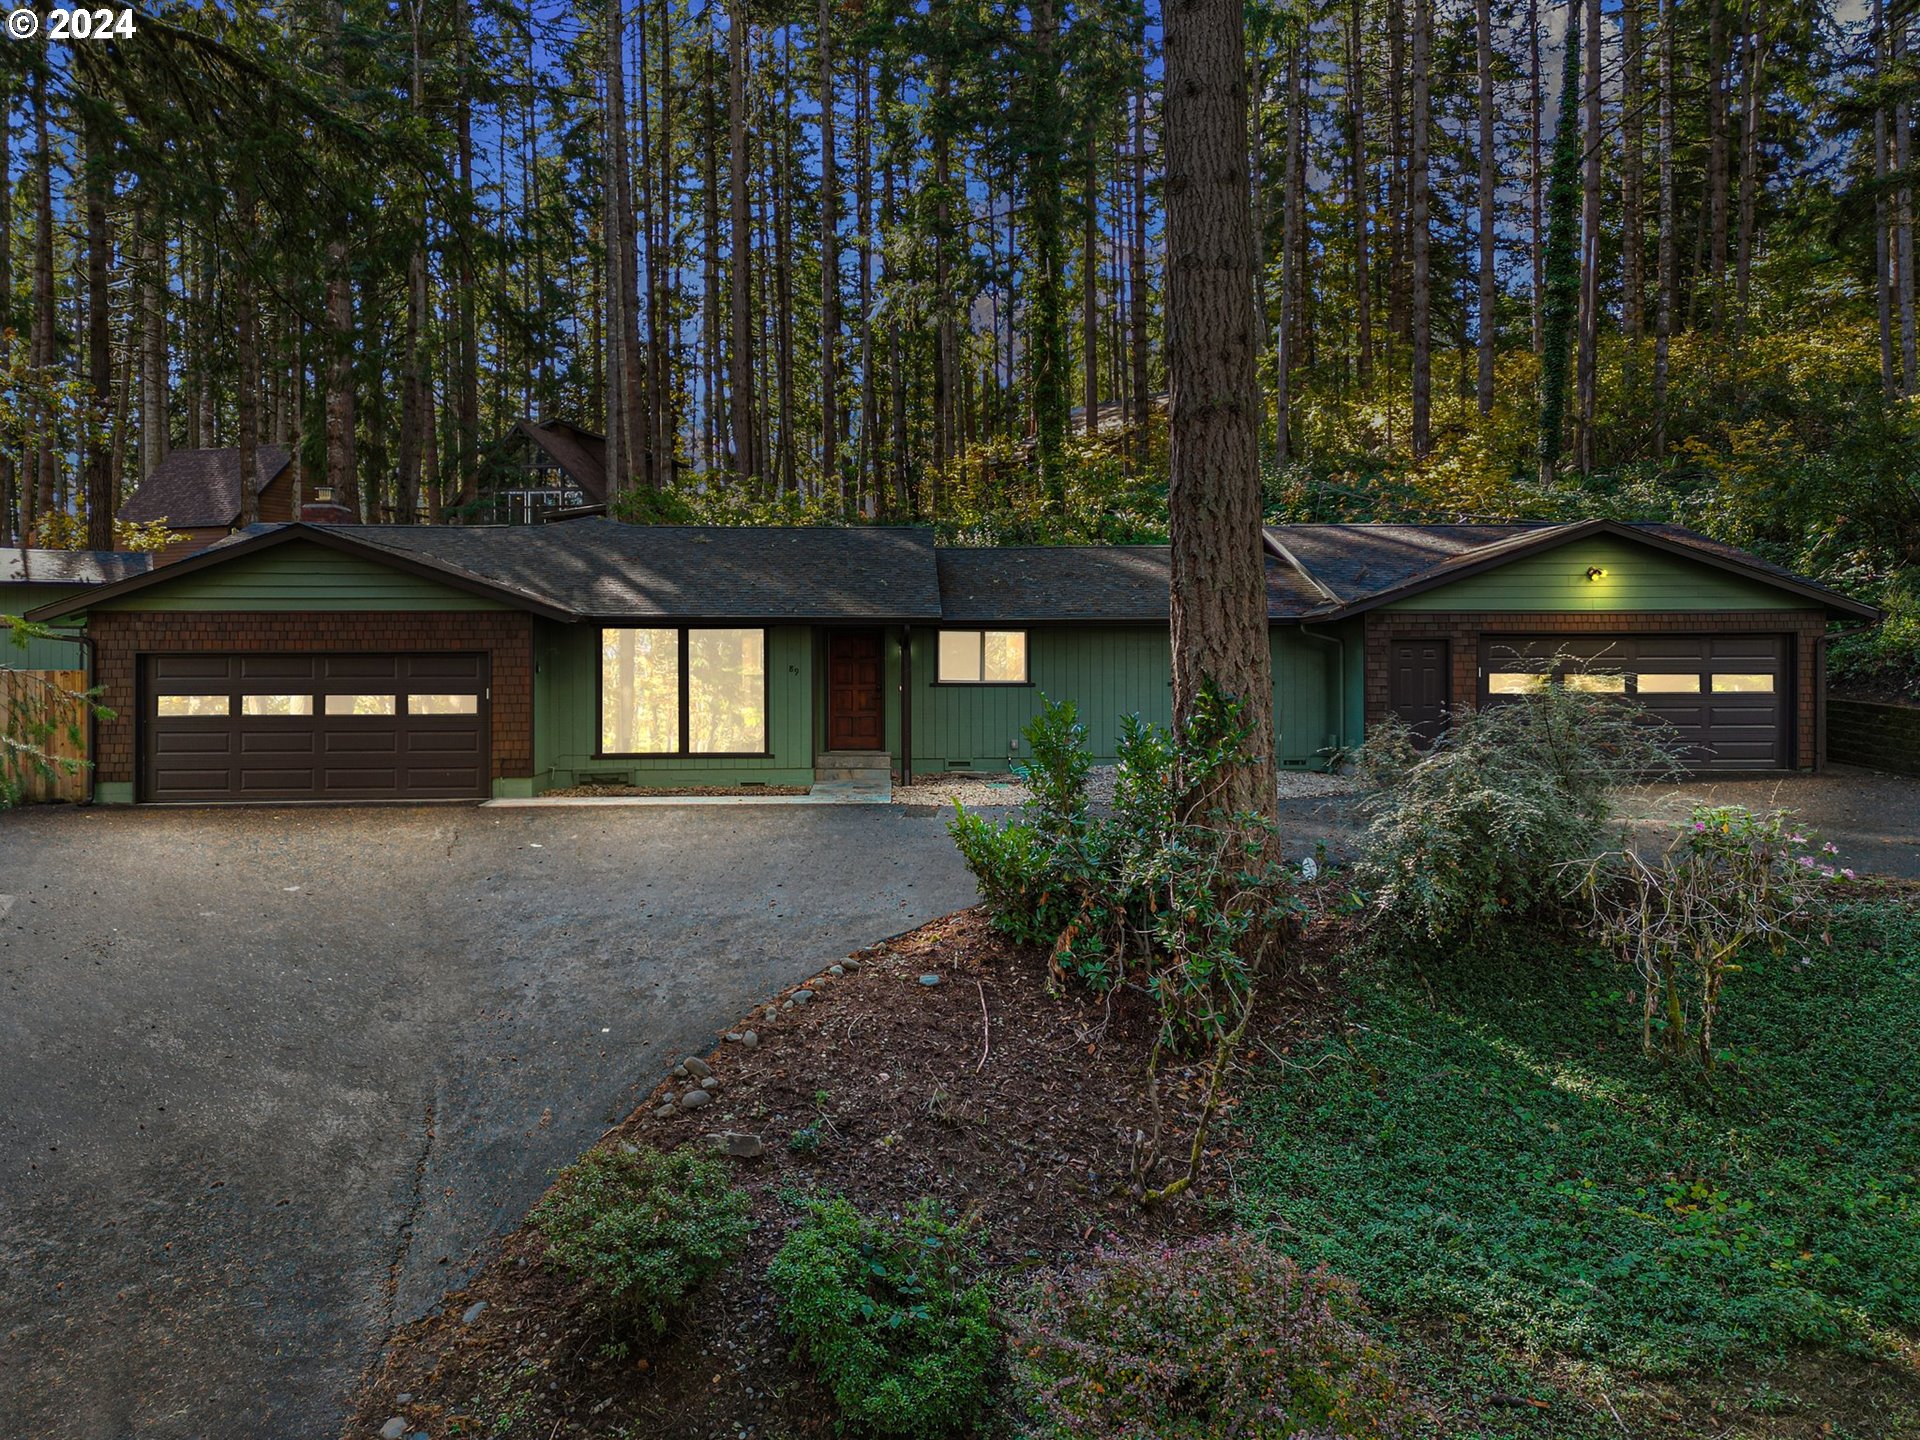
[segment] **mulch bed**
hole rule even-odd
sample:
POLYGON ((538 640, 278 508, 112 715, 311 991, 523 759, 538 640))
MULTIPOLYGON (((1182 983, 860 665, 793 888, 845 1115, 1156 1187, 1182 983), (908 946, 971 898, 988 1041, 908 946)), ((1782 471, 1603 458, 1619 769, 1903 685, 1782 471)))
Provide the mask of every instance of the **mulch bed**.
MULTIPOLYGON (((1224 1226, 1228 1157, 1215 1155, 1187 1195, 1150 1209, 1134 1201, 1131 1167, 1139 1130, 1149 1123, 1145 1071, 1151 1019, 1140 996, 1122 995, 1109 1005, 1083 995, 1049 993, 1045 956, 1004 941, 976 909, 852 956, 855 970, 810 981, 811 1002, 742 1017, 734 1032, 756 1031, 758 1047, 724 1042, 706 1058, 720 1082, 712 1104, 660 1118, 655 1112, 689 1083, 670 1079, 602 1144, 707 1145, 713 1131, 753 1132, 766 1142, 762 1157, 732 1162, 758 1224, 747 1252, 691 1303, 664 1340, 623 1361, 604 1356, 605 1332, 586 1319, 575 1287, 543 1264, 541 1238, 523 1229, 506 1239, 499 1257, 434 1313, 398 1332, 358 1396, 347 1436, 372 1436, 396 1414, 430 1435, 719 1437, 832 1435, 834 1411, 826 1392, 778 1329, 764 1268, 800 1215, 796 1196, 838 1193, 871 1210, 894 1210, 927 1194, 984 1222, 989 1263, 1012 1284, 1041 1267, 1071 1263, 1100 1244, 1186 1236, 1224 1226), (487 1307, 470 1326, 461 1319, 480 1300, 487 1307)), ((1203 1097, 1203 1066, 1162 1069, 1160 1163, 1151 1185, 1179 1174, 1203 1097)), ((1255 1029, 1270 1044, 1319 1008, 1315 993, 1263 998, 1255 1029)), ((1310 932, 1302 948, 1324 954, 1338 938, 1310 932)))

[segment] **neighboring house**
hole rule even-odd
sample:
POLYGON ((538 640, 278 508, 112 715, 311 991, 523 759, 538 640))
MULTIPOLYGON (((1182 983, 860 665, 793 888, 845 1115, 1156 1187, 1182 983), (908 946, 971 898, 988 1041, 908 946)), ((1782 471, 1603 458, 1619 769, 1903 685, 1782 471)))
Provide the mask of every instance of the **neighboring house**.
MULTIPOLYGON (((1163 547, 937 549, 920 529, 651 527, 587 518, 538 528, 295 525, 264 529, 80 596, 112 720, 101 723, 97 793, 104 800, 462 799, 532 794, 597 778, 651 785, 801 784, 856 751, 902 775, 952 770, 1001 771, 1023 756, 1021 730, 1046 697, 1075 701, 1097 755, 1112 759, 1122 715, 1169 720, 1168 551, 1163 547)), ((1683 529, 1588 522, 1529 526, 1286 526, 1265 533, 1279 763, 1313 769, 1333 763, 1391 711, 1431 731, 1446 712, 1565 682, 1637 699, 1672 721, 1704 769, 1815 769, 1823 757, 1824 640, 1831 621, 1874 621, 1874 609, 1683 529), (1536 662, 1562 650, 1599 657, 1594 670, 1546 678, 1536 662)))
MULTIPOLYGON (((237 448, 171 450, 119 509, 118 519, 145 523, 162 521, 183 539, 159 552, 155 560, 163 564, 193 553, 225 537, 239 524, 241 514, 240 453, 237 448)), ((257 446, 254 489, 258 499, 258 521, 287 522, 294 518, 294 470, 289 449, 276 445, 257 446)))
MULTIPOLYGON (((151 567, 151 556, 132 553, 0 548, 0 616, 21 616, 102 585, 121 581, 146 572, 151 567)), ((53 638, 29 640, 24 647, 13 643, 10 629, 0 628, 0 668, 47 670, 79 670, 85 668, 84 645, 76 639, 53 638)), ((56 624, 50 626, 77 637, 81 632, 78 624, 56 624)))
POLYGON ((454 515, 461 523, 519 525, 539 523, 558 512, 603 505, 607 498, 605 437, 560 420, 540 422, 522 419, 513 426, 457 500, 454 515))

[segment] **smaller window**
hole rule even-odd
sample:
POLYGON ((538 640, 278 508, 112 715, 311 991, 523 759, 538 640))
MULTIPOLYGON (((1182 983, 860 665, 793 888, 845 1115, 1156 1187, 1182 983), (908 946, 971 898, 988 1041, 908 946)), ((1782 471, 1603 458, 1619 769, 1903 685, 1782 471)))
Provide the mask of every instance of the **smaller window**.
POLYGON ((1700 676, 1692 673, 1679 674, 1671 673, 1640 673, 1637 678, 1637 690, 1641 695, 1658 694, 1698 694, 1700 690, 1700 676))
POLYGON ((478 697, 472 694, 415 694, 407 697, 407 710, 410 715, 477 715, 478 697))
POLYGON ((1774 676, 1767 673, 1720 673, 1712 676, 1712 689, 1714 693, 1772 693, 1774 689, 1774 676))
POLYGON ((1025 684, 1028 680, 1027 633, 1021 630, 941 630, 938 637, 938 682, 944 684, 1025 684))
POLYGON ((1549 678, 1546 674, 1538 672, 1502 672, 1488 675, 1488 687, 1490 695, 1512 695, 1538 693, 1548 688, 1549 678))
POLYGON ((390 694, 334 694, 325 697, 325 713, 329 716, 393 716, 396 712, 396 698, 390 694))
POLYGON ((1564 683, 1568 689, 1586 693, 1624 695, 1626 691, 1626 677, 1621 673, 1573 672, 1566 675, 1564 683))
POLYGON ((242 698, 242 713, 247 716, 311 716, 313 712, 313 697, 309 695, 247 695, 242 698))
POLYGON ((224 717, 230 715, 230 699, 226 694, 216 695, 166 695, 157 697, 157 714, 161 717, 224 717))

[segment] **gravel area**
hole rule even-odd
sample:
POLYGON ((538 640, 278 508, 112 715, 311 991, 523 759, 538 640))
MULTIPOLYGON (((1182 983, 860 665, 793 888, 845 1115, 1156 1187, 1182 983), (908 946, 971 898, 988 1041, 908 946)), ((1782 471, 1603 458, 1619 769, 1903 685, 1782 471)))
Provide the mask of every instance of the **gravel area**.
MULTIPOLYGON (((956 800, 967 809, 1020 805, 1030 796, 1027 787, 1015 777, 949 774, 916 778, 910 786, 895 786, 893 797, 898 804, 950 806, 956 800)), ((1281 799, 1345 795, 1357 792, 1357 783, 1352 777, 1308 771, 1282 770, 1277 774, 1277 793, 1281 799)), ((1089 776, 1089 798, 1096 804, 1110 803, 1114 794, 1115 766, 1097 766, 1089 776)))

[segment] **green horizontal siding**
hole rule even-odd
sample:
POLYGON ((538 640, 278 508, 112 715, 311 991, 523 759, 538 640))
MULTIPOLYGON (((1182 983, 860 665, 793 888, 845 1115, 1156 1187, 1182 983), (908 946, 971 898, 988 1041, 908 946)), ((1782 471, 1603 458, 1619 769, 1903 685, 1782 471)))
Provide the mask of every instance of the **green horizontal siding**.
POLYGON ((291 542, 155 584, 101 608, 132 611, 496 611, 512 607, 369 559, 304 542, 291 542))
POLYGON ((813 639, 808 627, 773 627, 766 632, 769 691, 768 735, 770 754, 759 757, 719 759, 699 756, 595 759, 600 724, 597 710, 600 627, 535 621, 535 790, 563 788, 580 782, 582 776, 618 778, 633 785, 684 786, 732 785, 751 780, 772 785, 807 785, 813 780, 813 639))
MULTIPOLYGON (((24 647, 14 643, 10 628, 0 622, 0 668, 47 670, 79 670, 85 667, 84 647, 74 641, 57 639, 36 639, 28 641, 24 647)), ((20 616, 31 610, 70 595, 82 594, 91 586, 17 585, 0 586, 0 615, 20 616)))
MULTIPOLYGON (((958 766, 977 771, 1004 771, 1027 756, 1021 729, 1040 711, 1041 698, 1074 702, 1096 759, 1108 763, 1115 759, 1122 718, 1133 713, 1164 727, 1171 723, 1170 639, 1165 627, 1053 627, 1028 630, 1030 686, 940 685, 934 682, 938 631, 928 628, 914 631, 912 728, 915 772, 924 774, 958 766)), ((1357 725, 1358 703, 1344 716, 1337 646, 1304 638, 1295 628, 1272 631, 1279 758, 1284 765, 1322 767, 1327 749, 1339 743, 1344 722, 1357 725)), ((1358 676, 1358 653, 1349 656, 1349 669, 1358 676)))
POLYGON ((1806 609, 1808 602, 1776 587, 1648 546, 1608 535, 1563 545, 1400 601, 1386 608, 1406 611, 1629 612, 1806 609), (1586 571, 1594 566, 1607 572, 1598 580, 1589 580, 1586 571))

